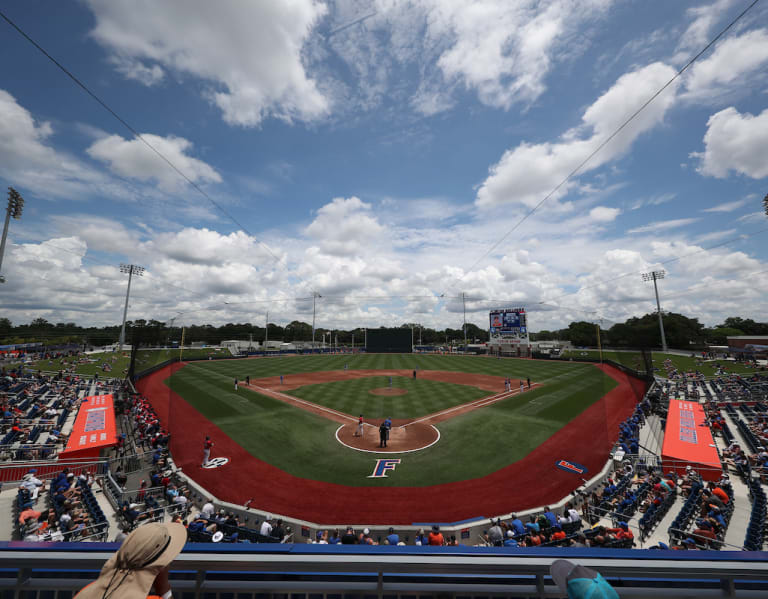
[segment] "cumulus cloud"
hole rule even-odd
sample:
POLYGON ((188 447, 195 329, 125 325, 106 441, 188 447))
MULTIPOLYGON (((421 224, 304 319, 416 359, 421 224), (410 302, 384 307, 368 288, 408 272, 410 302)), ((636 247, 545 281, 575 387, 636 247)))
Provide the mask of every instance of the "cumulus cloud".
MULTIPOLYGON (((110 135, 95 142, 87 149, 87 153, 93 158, 106 163, 112 171, 120 175, 145 182, 156 181, 161 188, 170 191, 176 190, 186 184, 182 177, 174 170, 144 143, 138 139, 126 139, 118 135, 110 135)), ((221 182, 221 177, 211 166, 204 162, 188 155, 193 143, 183 138, 172 136, 164 137, 145 133, 141 136, 155 148, 191 180, 195 182, 221 182)))
MULTIPOLYGON (((749 79, 754 79, 750 84, 755 85, 754 78, 768 62, 768 29, 757 29, 748 31, 736 37, 727 38, 719 43, 710 56, 695 63, 686 79, 684 98, 710 102, 718 96, 732 93, 734 89, 745 89, 744 83, 749 79)), ((766 80, 763 72, 761 79, 766 80)))
POLYGON ((108 0, 87 0, 96 20, 92 36, 99 43, 113 53, 119 72, 145 83, 155 83, 162 69, 196 77, 211 84, 205 95, 221 110, 225 122, 233 125, 254 126, 269 117, 291 120, 312 121, 325 115, 329 109, 328 101, 306 70, 302 54, 305 41, 327 10, 325 4, 312 0, 296 0, 289 2, 240 2, 236 0, 224 0, 217 2, 174 0, 159 4, 145 0, 130 3, 112 2, 108 0))
MULTIPOLYGON (((602 143, 607 137, 647 99, 674 75, 674 69, 661 63, 654 63, 622 76, 584 112, 580 127, 567 132, 556 142, 533 143, 523 142, 514 148, 505 152, 499 161, 489 169, 490 173, 478 190, 475 203, 479 208, 490 208, 507 203, 520 203, 527 207, 535 206, 602 143)), ((587 172, 618 158, 627 152, 636 139, 659 124, 675 100, 674 89, 670 89, 660 96, 585 166, 582 172, 587 172)), ((570 186, 565 184, 552 198, 556 200, 566 194, 570 186)))
POLYGON ((695 153, 691 155, 699 159, 697 171, 703 175, 718 178, 726 178, 731 170, 757 180, 768 176, 768 162, 764 159, 768 154, 768 108, 757 116, 747 113, 740 113, 735 107, 729 107, 711 116, 708 121, 704 141, 705 148, 703 153, 695 153))
POLYGON ((338 256, 353 256, 358 254, 364 247, 374 245, 384 229, 375 216, 370 215, 371 205, 362 201, 356 197, 349 198, 335 198, 329 203, 323 206, 318 210, 315 218, 306 229, 305 233, 320 244, 320 248, 323 253, 338 256))

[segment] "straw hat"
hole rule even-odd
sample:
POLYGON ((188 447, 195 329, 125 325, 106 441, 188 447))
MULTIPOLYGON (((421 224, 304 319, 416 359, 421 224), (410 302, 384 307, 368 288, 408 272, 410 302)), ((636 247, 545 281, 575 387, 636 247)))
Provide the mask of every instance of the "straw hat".
POLYGON ((127 537, 118 551, 104 565, 97 580, 82 590, 75 598, 80 599, 110 599, 146 599, 158 573, 172 562, 181 551, 187 539, 186 530, 182 524, 174 523, 163 524, 159 523, 151 523, 140 526, 127 537))

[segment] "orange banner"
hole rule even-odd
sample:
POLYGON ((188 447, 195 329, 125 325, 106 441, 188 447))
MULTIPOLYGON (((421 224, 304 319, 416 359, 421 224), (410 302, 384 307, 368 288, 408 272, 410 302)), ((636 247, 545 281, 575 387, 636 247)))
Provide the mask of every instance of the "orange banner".
POLYGON ((674 471, 683 476, 688 465, 696 469, 705 480, 719 480, 722 473, 722 468, 719 456, 712 435, 710 427, 706 423, 705 412, 701 405, 695 402, 682 400, 670 400, 662 452, 662 457, 665 471, 674 471))
POLYGON ((59 454, 59 458, 90 457, 97 457, 101 448, 112 446, 116 443, 116 431, 113 401, 113 396, 109 394, 86 397, 81 405, 75 420, 73 428, 64 451, 59 454))

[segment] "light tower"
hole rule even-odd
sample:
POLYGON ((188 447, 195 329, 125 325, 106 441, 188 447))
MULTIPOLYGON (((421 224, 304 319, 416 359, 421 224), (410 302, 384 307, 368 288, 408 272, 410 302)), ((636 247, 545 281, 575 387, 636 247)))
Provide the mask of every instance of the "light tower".
POLYGON ((657 284, 657 280, 665 278, 666 273, 663 269, 658 271, 654 271, 642 274, 643 281, 653 281, 655 293, 661 338, 662 345, 662 349, 665 353, 667 350, 667 346, 665 336, 661 309, 657 284))
MULTIPOLYGON (((7 209, 2 237, 2 241, 0 243, 0 272, 1 270, 10 219, 12 217, 17 220, 20 219, 23 210, 24 200, 18 192, 13 187, 9 187, 7 209)), ((0 283, 5 283, 5 278, 0 274, 0 283)))
POLYGON ((144 274, 145 268, 131 264, 120 264, 120 272, 129 274, 128 284, 121 330, 119 340, 119 345, 118 352, 122 352, 123 346, 125 342, 125 328, 131 284, 132 276, 134 275, 141 276, 144 274))

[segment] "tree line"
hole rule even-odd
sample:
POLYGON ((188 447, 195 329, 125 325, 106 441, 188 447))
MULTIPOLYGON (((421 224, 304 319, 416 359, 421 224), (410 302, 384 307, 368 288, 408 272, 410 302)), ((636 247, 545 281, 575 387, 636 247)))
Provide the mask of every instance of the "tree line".
MULTIPOLYGON (((117 342, 121 326, 83 327, 74 323, 52 323, 44 318, 37 318, 28 324, 13 325, 9 319, 0 317, 0 344, 9 344, 41 342, 49 346, 72 344, 92 346, 102 346, 117 342)), ((768 324, 740 317, 729 317, 716 327, 706 328, 697 319, 674 313, 663 313, 665 333, 669 347, 683 349, 713 345, 727 345, 727 337, 741 335, 768 335, 768 324)), ((607 347, 657 347, 661 346, 657 315, 652 313, 639 317, 634 317, 605 329, 600 328, 600 343, 607 347)), ((264 341, 267 331, 265 327, 247 323, 229 323, 219 326, 207 324, 184 326, 184 344, 195 342, 216 345, 225 340, 243 340, 264 341)), ((126 339, 129 343, 137 341, 144 346, 166 346, 181 341, 182 327, 170 327, 164 322, 140 319, 127 322, 126 339)), ((578 346, 598 346, 598 331, 596 323, 577 321, 562 329, 530 333, 533 341, 567 340, 578 346)), ((450 344, 464 344, 464 327, 439 329, 424 327, 418 323, 402 323, 402 328, 412 328, 415 344, 446 346, 450 344)), ((284 326, 273 323, 268 324, 268 340, 287 342, 312 340, 312 326, 305 322, 296 320, 284 326)), ((325 341, 347 346, 364 344, 365 328, 345 330, 320 327, 315 329, 315 340, 320 343, 325 335, 325 341)), ((483 343, 489 340, 488 330, 467 322, 467 338, 470 343, 483 343)))

